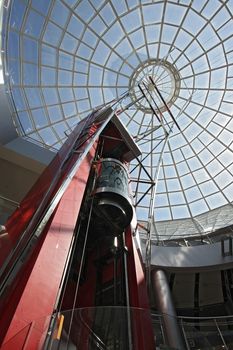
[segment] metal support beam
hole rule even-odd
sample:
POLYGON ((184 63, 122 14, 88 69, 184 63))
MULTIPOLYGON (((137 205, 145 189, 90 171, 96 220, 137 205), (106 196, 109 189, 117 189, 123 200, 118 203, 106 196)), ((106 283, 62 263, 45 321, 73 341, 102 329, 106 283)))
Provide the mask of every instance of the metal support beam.
POLYGON ((151 82, 155 88, 156 91, 166 108, 172 119, 175 124, 179 130, 180 131, 181 131, 180 127, 173 115, 171 111, 166 102, 161 93, 157 87, 154 81, 150 75, 149 78, 151 82))

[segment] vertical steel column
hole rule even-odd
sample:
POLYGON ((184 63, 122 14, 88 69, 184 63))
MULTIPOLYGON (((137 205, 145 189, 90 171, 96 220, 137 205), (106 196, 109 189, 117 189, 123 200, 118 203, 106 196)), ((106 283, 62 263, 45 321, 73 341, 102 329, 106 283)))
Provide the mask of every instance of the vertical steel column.
POLYGON ((128 349, 131 350, 133 349, 132 335, 131 324, 130 304, 129 290, 128 279, 127 260, 127 254, 125 238, 125 232, 122 233, 123 252, 124 269, 125 285, 126 299, 127 317, 128 336, 128 349))
POLYGON ((152 276, 151 280, 152 284, 154 297, 157 308, 160 313, 161 313, 163 322, 164 332, 166 344, 173 349, 177 349, 181 350, 185 348, 184 342, 177 322, 177 317, 172 298, 167 278, 165 272, 161 270, 152 270, 152 276))

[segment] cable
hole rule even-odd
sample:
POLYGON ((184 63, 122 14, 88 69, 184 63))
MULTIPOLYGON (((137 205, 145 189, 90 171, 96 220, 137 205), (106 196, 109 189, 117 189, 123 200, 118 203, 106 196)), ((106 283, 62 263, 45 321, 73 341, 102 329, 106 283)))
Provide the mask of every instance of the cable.
POLYGON ((81 275, 83 267, 85 254, 86 252, 86 248, 89 230, 92 213, 93 207, 94 197, 92 197, 91 204, 89 212, 88 220, 86 229, 84 243, 82 249, 82 254, 80 264, 79 272, 76 286, 74 298, 72 308, 70 320, 67 337, 66 348, 67 350, 69 345, 69 340, 71 332, 72 324, 74 316, 74 312, 77 299, 80 282, 81 275))

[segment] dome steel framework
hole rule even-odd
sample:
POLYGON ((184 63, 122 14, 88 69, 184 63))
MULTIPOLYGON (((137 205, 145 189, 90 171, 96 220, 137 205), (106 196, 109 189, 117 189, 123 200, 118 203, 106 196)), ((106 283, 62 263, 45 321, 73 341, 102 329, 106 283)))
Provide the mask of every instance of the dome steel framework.
MULTIPOLYGON (((193 218, 217 208, 231 205, 233 198, 233 123, 232 119, 233 75, 233 23, 232 19, 233 1, 203 0, 185 1, 165 0, 161 1, 139 0, 119 1, 91 0, 14 0, 5 8, 4 21, 7 25, 3 37, 3 50, 5 79, 13 107, 14 121, 19 134, 52 149, 58 149, 66 138, 66 132, 70 130, 95 107, 119 99, 130 91, 119 107, 123 110, 119 117, 138 143, 142 151, 143 171, 132 164, 133 176, 147 179, 147 172, 156 183, 156 193, 146 192, 149 186, 143 182, 133 186, 137 198, 143 198, 137 208, 139 220, 147 220, 148 209, 153 204, 152 222, 176 220, 187 219, 194 222, 193 218), (153 94, 156 102, 167 126, 171 129, 168 140, 148 104, 152 100, 153 94), (157 96, 148 76, 153 78, 180 128, 175 125, 167 109, 157 96), (136 102, 139 95, 138 84, 143 81, 148 89, 147 98, 136 102)), ((228 210, 228 217, 223 221, 223 225, 232 220, 232 212, 228 210)))

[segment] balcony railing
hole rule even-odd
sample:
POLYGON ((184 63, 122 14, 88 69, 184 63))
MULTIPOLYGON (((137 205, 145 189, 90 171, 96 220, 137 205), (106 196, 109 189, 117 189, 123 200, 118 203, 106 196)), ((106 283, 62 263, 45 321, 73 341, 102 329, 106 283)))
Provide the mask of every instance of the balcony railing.
MULTIPOLYGON (((212 349, 215 350, 226 349, 228 350, 233 349, 233 316, 228 316, 222 317, 177 317, 177 321, 179 325, 182 336, 183 336, 186 347, 187 350, 208 350, 212 349)), ((166 344, 164 337, 163 326, 163 319, 162 315, 152 314, 152 321, 153 325, 154 333, 156 337, 156 349, 160 349, 160 346, 166 344)))

